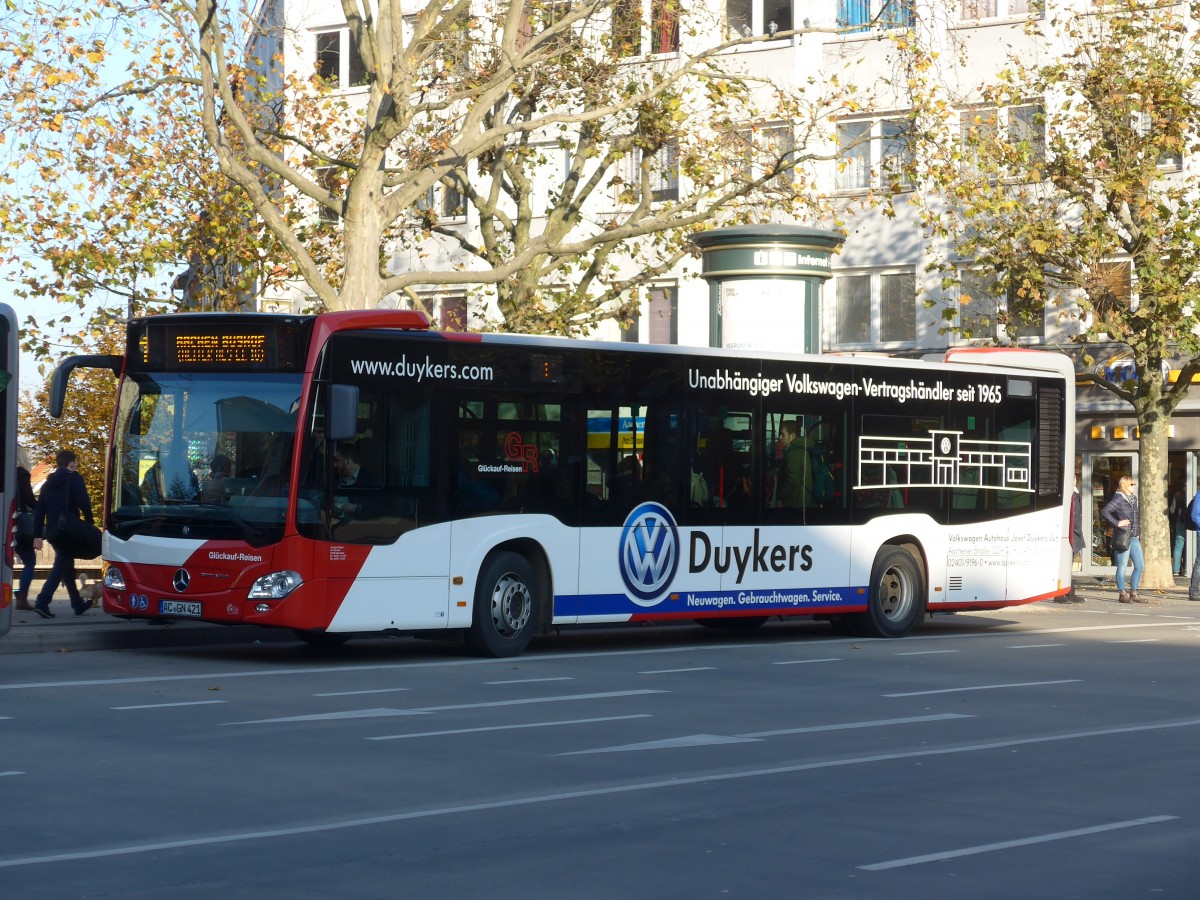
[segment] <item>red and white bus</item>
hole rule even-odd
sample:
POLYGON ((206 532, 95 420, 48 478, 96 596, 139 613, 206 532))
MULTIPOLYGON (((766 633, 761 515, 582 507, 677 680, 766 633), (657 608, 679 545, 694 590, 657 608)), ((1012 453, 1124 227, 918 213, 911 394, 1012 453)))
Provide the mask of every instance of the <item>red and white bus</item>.
POLYGON ((3 551, 0 555, 0 635, 7 633, 11 627, 14 586, 14 566, 13 531, 19 493, 16 481, 17 415, 19 384, 18 362, 19 354, 17 321, 13 310, 6 304, 0 303, 0 509, 7 515, 9 524, 3 551))
POLYGON ((521 653, 535 634, 575 624, 684 620, 725 627, 753 627, 774 616, 816 616, 848 634, 904 636, 930 612, 1001 608, 1060 595, 1069 587, 1068 504, 1072 485, 1074 372, 1065 356, 1032 350, 953 351, 939 363, 872 357, 744 355, 720 350, 591 342, 546 337, 434 333, 419 312, 365 311, 313 316, 187 314, 131 321, 125 357, 72 357, 56 372, 51 411, 61 410, 69 372, 77 366, 104 366, 121 375, 105 496, 104 609, 113 615, 288 627, 315 644, 367 633, 460 632, 473 651, 499 656, 521 653))

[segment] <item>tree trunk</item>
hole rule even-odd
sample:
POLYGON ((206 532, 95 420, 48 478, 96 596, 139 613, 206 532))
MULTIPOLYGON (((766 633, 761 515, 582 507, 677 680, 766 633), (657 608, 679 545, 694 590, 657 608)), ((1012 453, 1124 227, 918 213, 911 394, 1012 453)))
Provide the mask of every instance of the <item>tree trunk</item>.
POLYGON ((1169 483, 1168 446, 1170 414, 1163 412, 1164 405, 1161 385, 1157 385, 1138 398, 1138 416, 1140 439, 1138 455, 1139 465, 1138 495, 1140 515, 1140 537, 1146 565, 1140 586, 1146 589, 1161 589, 1173 586, 1169 522, 1168 517, 1169 483))

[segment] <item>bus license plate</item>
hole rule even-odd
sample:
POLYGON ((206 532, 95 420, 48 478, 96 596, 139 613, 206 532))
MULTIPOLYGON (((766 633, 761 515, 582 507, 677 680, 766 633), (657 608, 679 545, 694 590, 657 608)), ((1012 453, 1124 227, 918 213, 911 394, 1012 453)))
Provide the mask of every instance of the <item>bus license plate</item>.
POLYGON ((159 615, 165 615, 191 617, 201 617, 202 613, 202 603, 193 601, 160 600, 159 607, 159 615))

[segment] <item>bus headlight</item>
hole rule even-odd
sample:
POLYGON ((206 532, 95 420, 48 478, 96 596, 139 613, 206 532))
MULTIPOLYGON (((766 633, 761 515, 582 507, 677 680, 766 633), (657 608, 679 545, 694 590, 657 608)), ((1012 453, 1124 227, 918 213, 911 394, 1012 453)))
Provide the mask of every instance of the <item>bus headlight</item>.
POLYGON ((294 571, 286 570, 269 574, 261 577, 254 582, 248 594, 248 599, 257 600, 281 599, 287 596, 303 583, 302 575, 294 571))
POLYGON ((122 592, 127 589, 126 583, 122 571, 115 566, 109 565, 104 572, 103 581, 103 586, 114 591, 122 592))

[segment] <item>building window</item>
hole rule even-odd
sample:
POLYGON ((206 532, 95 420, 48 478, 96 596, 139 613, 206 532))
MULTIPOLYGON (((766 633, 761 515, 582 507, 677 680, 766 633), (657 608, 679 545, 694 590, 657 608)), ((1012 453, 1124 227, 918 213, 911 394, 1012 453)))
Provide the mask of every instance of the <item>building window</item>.
POLYGON ((630 327, 621 329, 621 342, 639 343, 641 339, 643 318, 648 320, 648 344, 678 344, 678 289, 676 285, 654 285, 648 290, 647 314, 644 318, 639 311, 635 310, 631 317, 630 327))
POLYGON ((778 33, 787 32, 793 29, 793 16, 791 0, 726 0, 724 33, 726 40, 767 34, 773 38, 778 33))
POLYGON ((612 9, 612 47, 614 55, 621 58, 640 56, 642 49, 642 16, 643 6, 641 0, 616 0, 612 9))
POLYGON ((970 170, 980 174, 984 169, 991 170, 1000 168, 1001 156, 995 150, 979 153, 980 148, 999 148, 1001 135, 1004 136, 1003 148, 1028 147, 1028 155, 1022 157, 1023 161, 1034 163, 1044 162, 1046 157, 1046 138, 1044 106, 1040 103, 1030 103, 1009 107, 978 106, 959 112, 960 137, 964 157, 970 170))
POLYGON ((916 280, 913 273, 893 273, 879 275, 880 337, 881 343, 910 343, 916 341, 916 280))
MULTIPOLYGON (((1152 113, 1136 110, 1132 112, 1132 128, 1140 138, 1151 138, 1156 127, 1152 113)), ((1157 163, 1158 167, 1166 169, 1179 169, 1182 165, 1182 153, 1178 150, 1163 150, 1158 154, 1157 163)))
POLYGON ((1020 16, 1026 16, 1030 13, 1029 0, 963 0, 961 7, 961 20, 966 21, 974 21, 999 17, 1020 16))
POLYGON ((315 33, 315 70, 317 77, 330 86, 343 89, 365 85, 367 81, 366 70, 357 47, 351 39, 347 28, 315 33))
POLYGON ((771 178, 766 186, 781 189, 789 187, 795 179, 794 166, 796 156, 794 146, 794 130, 790 124, 774 124, 755 130, 738 131, 734 137, 734 153, 742 158, 736 174, 747 180, 767 176, 771 178))
POLYGON ((1102 319, 1125 314, 1137 307, 1133 291, 1132 267, 1128 261, 1099 263, 1084 287, 1096 312, 1102 319))
POLYGON ((656 201, 678 200, 679 194, 678 143, 672 138, 656 152, 651 169, 652 197, 656 201))
POLYGON ((916 339, 916 281, 913 271, 839 275, 835 279, 836 301, 836 320, 834 333, 838 345, 912 344, 916 339))
POLYGON ((463 332, 468 330, 467 305, 467 299, 465 295, 450 295, 441 297, 436 309, 437 316, 436 321, 438 330, 463 332))
POLYGON ((979 269, 964 269, 960 271, 959 318, 962 339, 991 340, 999 337, 1014 340, 1045 339, 1045 307, 1043 303, 1020 297, 1014 287, 1003 292, 992 273, 979 269))
POLYGON ((864 32, 876 27, 885 29, 900 28, 911 28, 915 26, 915 0, 838 0, 837 11, 837 25, 846 33, 857 33, 864 32))
POLYGON ((678 344, 678 289, 676 285, 658 285, 651 288, 649 292, 648 314, 649 322, 649 342, 653 344, 678 344))
POLYGON ((679 24, 680 0, 651 0, 651 54, 673 53, 679 51, 679 24))
MULTIPOLYGON (((612 6, 611 31, 611 44, 614 55, 624 58, 641 55, 646 44, 644 28, 648 25, 643 18, 645 8, 644 0, 615 0, 612 6)), ((680 48, 680 0, 649 0, 650 20, 648 24, 649 52, 653 54, 677 53, 680 48)))
POLYGON ((465 202, 462 194, 455 187, 438 184, 428 188, 424 195, 416 202, 416 208, 424 212, 435 212, 438 219, 460 219, 465 217, 465 202))
POLYGON ((1038 102, 1008 108, 1008 131, 1010 142, 1015 145, 1027 144, 1029 148, 1029 158, 1034 161, 1044 162, 1046 158, 1046 135, 1044 106, 1038 102))
POLYGON ((870 275, 858 275, 856 276, 838 276, 836 283, 837 308, 836 337, 838 344, 864 344, 869 342, 871 318, 870 301, 870 275))
POLYGON ((886 187, 896 192, 912 188, 907 170, 911 162, 911 150, 909 142, 909 123, 907 118, 892 117, 869 120, 840 121, 837 126, 838 156, 837 189, 844 191, 866 190, 875 187, 886 187))
MULTIPOLYGON (((649 182, 652 200, 658 202, 679 200, 679 188, 678 143, 670 138, 653 156, 650 161, 649 182)), ((636 202, 641 188, 641 166, 644 159, 644 151, 636 148, 624 158, 619 170, 620 177, 617 181, 617 203, 636 202)))
MULTIPOLYGON (((517 46, 520 50, 528 46, 534 36, 546 31, 553 27, 569 15, 571 11, 571 4, 565 0, 541 0, 541 2, 525 5, 522 10, 521 23, 518 30, 517 46)), ((576 38, 573 28, 567 28, 543 45, 546 49, 567 49, 576 38)))
MULTIPOLYGON (((341 198, 345 189, 343 181, 343 170, 333 166, 322 166, 315 171, 315 179, 318 185, 333 195, 335 199, 341 198)), ((330 224, 337 223, 341 219, 340 213, 322 203, 318 205, 318 217, 321 222, 330 224)))

